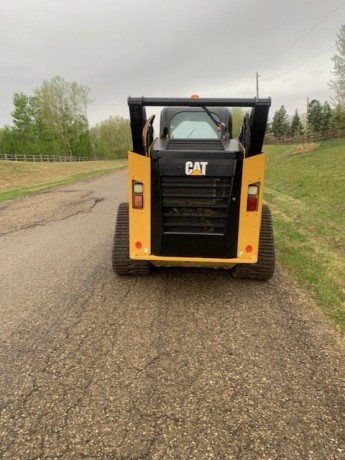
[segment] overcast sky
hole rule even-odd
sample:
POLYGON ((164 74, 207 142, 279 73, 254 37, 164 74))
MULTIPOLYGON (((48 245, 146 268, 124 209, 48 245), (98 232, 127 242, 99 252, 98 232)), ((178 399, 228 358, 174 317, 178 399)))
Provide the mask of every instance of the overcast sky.
POLYGON ((89 87, 92 101, 88 110, 90 125, 114 115, 128 116, 127 96, 188 96, 196 93, 204 97, 255 97, 255 72, 260 71, 260 97, 272 96, 271 116, 283 103, 291 114, 297 107, 301 114, 305 109, 307 97, 323 101, 331 97, 328 83, 332 77, 333 64, 331 58, 336 52, 336 36, 345 20, 345 2, 338 0, 110 0, 0 0, 0 126, 11 123, 12 99, 14 91, 29 94, 44 81, 56 75, 89 87))

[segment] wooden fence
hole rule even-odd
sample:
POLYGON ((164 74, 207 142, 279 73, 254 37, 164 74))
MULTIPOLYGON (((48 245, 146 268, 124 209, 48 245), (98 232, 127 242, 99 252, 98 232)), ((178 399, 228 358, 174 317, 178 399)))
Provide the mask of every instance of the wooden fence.
POLYGON ((36 162, 73 162, 86 161, 90 161, 101 160, 98 158, 92 157, 70 156, 60 156, 45 154, 12 154, 0 153, 0 160, 13 161, 36 162))

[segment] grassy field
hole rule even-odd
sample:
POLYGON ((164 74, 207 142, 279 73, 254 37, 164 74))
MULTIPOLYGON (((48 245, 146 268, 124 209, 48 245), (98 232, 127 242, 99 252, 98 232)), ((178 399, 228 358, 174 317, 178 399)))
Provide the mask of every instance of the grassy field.
POLYGON ((75 182, 90 177, 108 173, 126 166, 128 160, 117 160, 113 161, 96 161, 61 163, 40 163, 5 161, 0 161, 0 202, 24 196, 28 194, 53 188, 57 186, 75 182))
POLYGON ((345 333, 345 175, 344 171, 345 149, 345 140, 340 140, 300 146, 267 146, 265 150, 268 154, 268 164, 265 197, 271 208, 274 218, 276 246, 280 259, 303 286, 308 288, 325 314, 341 331, 345 333))

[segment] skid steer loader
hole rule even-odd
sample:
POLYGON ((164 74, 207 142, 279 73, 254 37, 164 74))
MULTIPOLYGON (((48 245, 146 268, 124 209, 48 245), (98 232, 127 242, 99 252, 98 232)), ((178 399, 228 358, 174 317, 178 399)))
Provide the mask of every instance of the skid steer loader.
POLYGON ((191 98, 128 98, 133 148, 128 154, 128 186, 129 202, 119 204, 117 216, 112 255, 113 270, 119 275, 148 275, 152 266, 172 267, 176 266, 221 268, 230 269, 235 278, 267 280, 274 274, 275 254, 270 210, 263 202, 265 163, 266 156, 262 149, 271 99, 228 99, 200 98, 195 96, 191 98), (238 138, 233 138, 231 107, 251 108, 244 119, 238 138), (159 136, 155 139, 153 129, 154 116, 146 117, 146 106, 161 107, 159 136))

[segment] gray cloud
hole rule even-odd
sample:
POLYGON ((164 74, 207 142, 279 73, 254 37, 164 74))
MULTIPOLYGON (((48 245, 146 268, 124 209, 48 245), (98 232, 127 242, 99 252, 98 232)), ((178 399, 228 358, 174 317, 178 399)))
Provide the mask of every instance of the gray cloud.
POLYGON ((29 93, 45 80, 57 75, 90 87, 93 101, 88 111, 91 124, 116 114, 127 115, 127 95, 170 96, 187 96, 195 92, 205 96, 231 97, 242 96, 246 97, 255 95, 255 71, 260 70, 260 87, 262 96, 273 96, 273 111, 284 103, 290 113, 297 107, 302 112, 307 96, 323 100, 331 95, 327 86, 331 77, 333 49, 319 57, 293 70, 293 68, 334 44, 345 14, 345 6, 324 21, 281 56, 270 63, 272 59, 284 50, 300 36, 341 4, 340 0, 288 0, 183 0, 164 2, 157 0, 128 0, 124 2, 109 0, 90 2, 80 0, 2 0, 0 7, 0 40, 1 46, 0 125, 10 122, 11 100, 14 91, 29 93))

